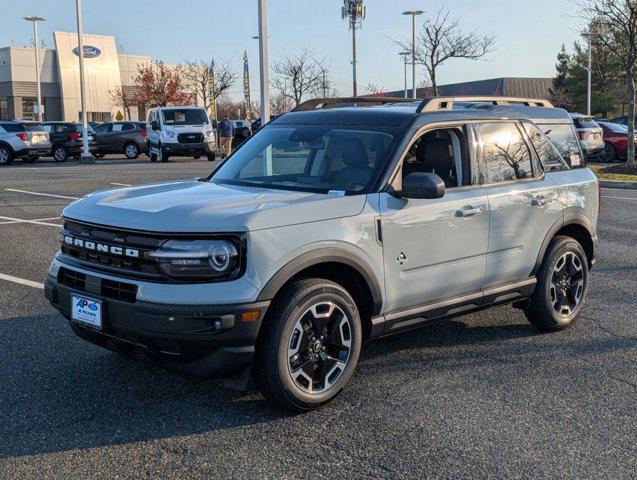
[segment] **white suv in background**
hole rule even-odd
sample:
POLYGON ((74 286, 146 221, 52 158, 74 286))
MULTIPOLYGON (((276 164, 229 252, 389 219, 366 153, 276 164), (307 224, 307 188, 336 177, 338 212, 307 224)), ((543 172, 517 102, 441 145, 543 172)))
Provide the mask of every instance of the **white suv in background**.
POLYGON ((605 151, 605 145, 603 137, 603 130, 592 116, 574 113, 575 114, 571 114, 581 145, 586 157, 589 158, 602 157, 605 151))
POLYGON ((159 107, 149 110, 147 117, 148 149, 151 161, 168 161, 170 156, 188 156, 196 158, 206 156, 209 161, 214 161, 216 148, 215 135, 207 114, 205 110, 199 107, 177 106, 173 107, 159 107))

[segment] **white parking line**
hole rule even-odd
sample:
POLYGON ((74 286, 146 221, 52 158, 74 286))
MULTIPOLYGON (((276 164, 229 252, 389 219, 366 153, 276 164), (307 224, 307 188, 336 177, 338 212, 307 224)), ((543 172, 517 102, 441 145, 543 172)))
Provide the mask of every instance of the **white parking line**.
POLYGON ((38 220, 29 220, 21 219, 10 217, 0 216, 0 220, 6 220, 6 222, 0 223, 0 225, 24 223, 40 225, 49 226, 60 228, 62 225, 50 223, 38 220))
POLYGON ((602 195, 602 198, 618 199, 622 200, 637 201, 637 197, 622 197, 612 196, 602 195))
POLYGON ((0 272, 0 280, 4 280, 16 283, 40 289, 44 289, 44 284, 27 280, 9 275, 1 274, 0 272))
POLYGON ((118 186, 129 187, 133 186, 132 184, 120 183, 111 182, 110 185, 118 186))
POLYGON ((58 198, 76 200, 80 197, 76 197, 60 195, 44 193, 37 192, 27 191, 16 189, 5 188, 4 190, 14 192, 34 195, 39 196, 44 196, 58 198))

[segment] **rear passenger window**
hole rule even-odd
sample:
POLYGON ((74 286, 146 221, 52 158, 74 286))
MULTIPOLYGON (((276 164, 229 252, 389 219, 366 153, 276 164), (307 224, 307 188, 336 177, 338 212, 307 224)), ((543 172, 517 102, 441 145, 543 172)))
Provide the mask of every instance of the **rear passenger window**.
POLYGON ((533 172, 530 152, 516 124, 512 123, 485 123, 475 125, 482 150, 482 162, 487 183, 497 183, 532 178, 533 172))
POLYGON ((568 168, 566 163, 562 158, 556 148, 542 131, 537 127, 529 123, 524 122, 523 124, 527 134, 535 150, 543 170, 546 171, 552 171, 567 170, 568 168))
POLYGON ((127 123, 122 125, 122 131, 130 131, 135 130, 135 125, 130 123, 127 123))

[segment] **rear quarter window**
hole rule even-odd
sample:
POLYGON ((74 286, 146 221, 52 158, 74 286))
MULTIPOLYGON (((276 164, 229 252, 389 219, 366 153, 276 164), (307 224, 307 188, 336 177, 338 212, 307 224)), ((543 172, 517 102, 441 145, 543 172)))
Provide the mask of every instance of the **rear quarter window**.
POLYGON ((24 125, 20 123, 6 123, 4 124, 0 124, 0 128, 1 128, 5 131, 3 132, 11 133, 18 132, 22 132, 26 131, 26 129, 24 125))
POLYGON ((599 126, 596 121, 592 118, 588 117, 584 117, 580 118, 574 119, 574 122, 577 128, 598 128, 599 126))
POLYGON ((550 139, 562 157, 571 168, 581 168, 585 167, 584 159, 582 154, 578 136, 572 124, 538 124, 543 133, 550 139))

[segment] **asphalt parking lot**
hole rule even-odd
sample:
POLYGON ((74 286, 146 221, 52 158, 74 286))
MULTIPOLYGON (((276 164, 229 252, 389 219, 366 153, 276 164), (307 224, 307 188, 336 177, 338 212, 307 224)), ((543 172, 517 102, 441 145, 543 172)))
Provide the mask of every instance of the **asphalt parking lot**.
POLYGON ((32 165, 17 164, 0 170, 0 478, 552 478, 637 478, 637 191, 604 190, 599 231, 601 243, 586 308, 575 327, 557 334, 539 335, 516 309, 501 307, 367 344, 350 387, 329 407, 303 415, 291 415, 271 407, 256 391, 238 392, 224 389, 217 381, 193 379, 106 351, 76 338, 65 321, 45 300, 41 284, 59 241, 60 212, 70 201, 94 190, 206 175, 213 165, 205 161, 152 164, 144 157, 137 161, 110 159, 91 165, 40 163, 32 165))

